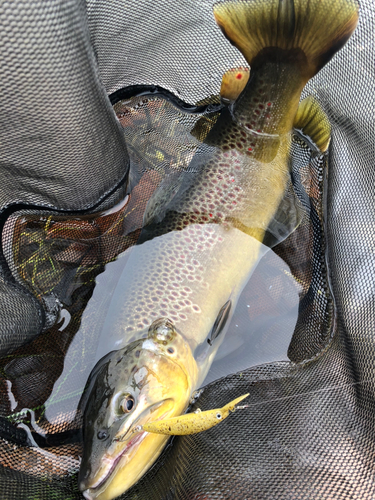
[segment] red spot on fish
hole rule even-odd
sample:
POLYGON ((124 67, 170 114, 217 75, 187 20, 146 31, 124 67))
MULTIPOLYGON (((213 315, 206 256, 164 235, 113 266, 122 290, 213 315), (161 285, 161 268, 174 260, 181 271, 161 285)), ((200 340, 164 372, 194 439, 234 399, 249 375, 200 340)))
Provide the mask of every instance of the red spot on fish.
POLYGON ((237 73, 236 78, 237 79, 239 80, 242 79, 242 74, 241 73, 237 73))
POLYGON ((272 104, 273 103, 269 102, 268 101, 267 106, 271 106, 272 104))
POLYGON ((213 217, 213 214, 211 213, 208 215, 211 217, 213 217))
POLYGON ((261 133, 261 129, 258 129, 257 132, 260 133, 261 133))
POLYGON ((252 151, 252 148, 250 147, 249 146, 248 151, 252 151))

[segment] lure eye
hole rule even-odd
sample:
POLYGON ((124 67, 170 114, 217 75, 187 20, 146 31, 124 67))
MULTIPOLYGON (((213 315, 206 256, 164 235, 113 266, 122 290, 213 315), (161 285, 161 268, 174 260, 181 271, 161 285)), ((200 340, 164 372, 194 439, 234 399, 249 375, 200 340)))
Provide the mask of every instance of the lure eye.
POLYGON ((216 416, 217 419, 220 420, 222 419, 222 414, 221 413, 217 413, 216 416))
POLYGON ((135 403, 134 397, 132 395, 128 394, 122 400, 120 404, 120 408, 123 413, 129 413, 133 410, 135 403))

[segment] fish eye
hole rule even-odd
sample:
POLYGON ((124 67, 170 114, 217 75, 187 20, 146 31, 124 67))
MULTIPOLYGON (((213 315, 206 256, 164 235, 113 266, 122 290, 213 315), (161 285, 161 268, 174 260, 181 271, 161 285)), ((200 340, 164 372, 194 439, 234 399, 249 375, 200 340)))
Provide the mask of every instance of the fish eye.
POLYGON ((128 413, 132 411, 134 407, 135 403, 134 397, 130 394, 127 394, 122 400, 120 404, 120 408, 123 413, 128 413))
POLYGON ((174 348, 171 347, 170 346, 167 350, 168 353, 173 354, 175 352, 174 348))

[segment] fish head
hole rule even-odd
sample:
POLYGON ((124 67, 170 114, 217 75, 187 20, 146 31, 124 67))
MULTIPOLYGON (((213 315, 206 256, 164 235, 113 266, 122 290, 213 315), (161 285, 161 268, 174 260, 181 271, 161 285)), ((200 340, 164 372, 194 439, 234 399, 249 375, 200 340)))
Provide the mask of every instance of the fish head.
POLYGON ((121 494, 138 481, 159 456, 167 441, 168 436, 146 433, 141 426, 147 422, 180 415, 188 405, 197 380, 197 367, 189 344, 176 330, 172 322, 165 318, 156 321, 150 326, 147 339, 135 341, 119 351, 114 351, 107 356, 102 364, 94 369, 95 374, 88 387, 84 412, 84 448, 79 477, 79 486, 87 500, 109 500, 121 494))

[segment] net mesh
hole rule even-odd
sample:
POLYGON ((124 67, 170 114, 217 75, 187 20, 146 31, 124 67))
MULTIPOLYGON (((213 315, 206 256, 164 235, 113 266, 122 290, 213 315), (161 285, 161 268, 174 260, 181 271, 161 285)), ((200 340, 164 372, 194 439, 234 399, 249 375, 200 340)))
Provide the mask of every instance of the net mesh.
MULTIPOLYGON (((2 247, 0 283, 0 353, 0 482, 3 499, 81 499, 77 479, 82 446, 82 416, 76 407, 89 374, 110 296, 98 292, 113 289, 119 267, 126 262, 125 250, 137 242, 146 209, 151 215, 176 191, 199 144, 211 128, 222 108, 218 97, 222 74, 229 68, 247 65, 240 54, 223 38, 212 17, 212 2, 181 1, 178 8, 166 2, 74 1, 16 2, 17 8, 4 1, 0 9, 4 90, 1 95, 1 167, 2 247), (154 194, 161 185, 164 198, 154 194)), ((333 126, 329 156, 313 155, 309 144, 296 134, 293 138, 291 158, 294 190, 304 212, 299 228, 265 257, 278 276, 291 276, 287 282, 256 270, 243 294, 244 314, 236 317, 228 335, 242 322, 244 331, 261 327, 260 348, 268 354, 268 364, 242 359, 243 369, 207 385, 195 406, 203 410, 222 406, 232 399, 248 392, 250 408, 237 412, 219 426, 200 434, 173 438, 153 468, 121 498, 138 500, 281 499, 374 499, 374 315, 373 257, 374 141, 374 4, 369 0, 362 0, 358 28, 346 46, 307 86, 303 95, 315 94, 333 126), (297 321, 288 320, 293 334, 282 360, 272 358, 284 309, 292 307, 293 293, 299 296, 297 321), (269 302, 274 304, 273 320, 263 324, 269 302)))

